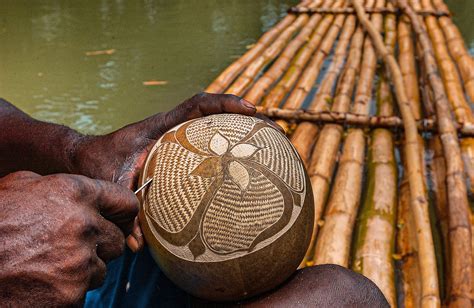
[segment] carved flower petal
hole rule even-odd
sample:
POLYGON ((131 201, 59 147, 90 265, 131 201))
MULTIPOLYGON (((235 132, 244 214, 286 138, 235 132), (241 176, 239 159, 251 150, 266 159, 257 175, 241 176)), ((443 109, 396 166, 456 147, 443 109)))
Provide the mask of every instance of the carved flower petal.
POLYGON ((196 176, 198 176, 206 178, 210 178, 218 175, 222 170, 222 165, 219 157, 211 157, 203 160, 191 173, 191 175, 196 176))
POLYGON ((209 143, 209 147, 211 151, 218 155, 221 155, 227 152, 230 143, 227 138, 223 136, 220 132, 217 132, 211 139, 209 143))
POLYGON ((256 146, 251 144, 246 143, 242 143, 235 146, 230 151, 233 156, 237 158, 249 158, 254 154, 260 149, 256 146))
POLYGON ((241 190, 246 190, 250 182, 250 176, 247 170, 243 165, 236 161, 231 161, 228 167, 229 174, 231 179, 234 183, 238 185, 241 190))

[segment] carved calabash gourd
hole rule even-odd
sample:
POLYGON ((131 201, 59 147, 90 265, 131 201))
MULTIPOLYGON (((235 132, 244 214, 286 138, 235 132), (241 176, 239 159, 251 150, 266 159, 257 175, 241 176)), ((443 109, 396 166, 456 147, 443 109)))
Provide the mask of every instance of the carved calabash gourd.
POLYGON ((263 121, 256 118, 233 114, 218 114, 186 122, 165 133, 152 149, 148 157, 140 180, 141 184, 153 177, 153 183, 141 193, 142 206, 140 212, 141 225, 152 255, 165 274, 176 284, 191 294, 204 299, 220 301, 243 299, 271 289, 286 280, 297 268, 307 249, 313 224, 313 198, 310 184, 302 162, 289 140, 280 132, 263 121))

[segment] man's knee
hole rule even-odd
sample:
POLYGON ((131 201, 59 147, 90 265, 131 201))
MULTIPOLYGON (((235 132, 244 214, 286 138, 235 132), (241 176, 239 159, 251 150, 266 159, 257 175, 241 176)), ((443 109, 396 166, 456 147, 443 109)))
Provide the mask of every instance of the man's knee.
POLYGON ((381 290, 370 280, 362 275, 341 266, 332 264, 326 264, 310 268, 302 269, 307 272, 300 273, 308 276, 308 280, 312 280, 314 284, 317 284, 315 295, 319 295, 324 303, 324 300, 329 307, 335 305, 339 307, 347 306, 356 307, 390 307, 381 290))
POLYGON ((343 267, 337 265, 328 264, 305 268, 296 272, 288 281, 278 288, 259 298, 251 300, 243 305, 264 307, 269 305, 273 307, 286 307, 290 306, 295 307, 389 307, 389 304, 377 286, 367 278, 343 267))

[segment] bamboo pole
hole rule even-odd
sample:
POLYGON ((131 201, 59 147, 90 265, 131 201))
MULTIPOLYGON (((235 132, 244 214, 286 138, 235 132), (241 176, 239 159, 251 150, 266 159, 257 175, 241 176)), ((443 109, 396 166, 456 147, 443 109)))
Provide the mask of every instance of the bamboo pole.
MULTIPOLYGON (((459 123, 474 122, 474 118, 471 112, 470 107, 464 96, 462 85, 457 69, 450 56, 445 38, 436 18, 432 16, 427 16, 425 19, 426 28, 431 39, 435 57, 437 61, 439 69, 448 99, 459 123)), ((430 8, 431 4, 430 0, 422 0, 422 7, 426 8, 430 8)))
MULTIPOLYGON (((450 18, 446 17, 440 17, 438 21, 445 36, 448 48, 451 55, 454 59, 456 63, 463 81, 463 84, 467 94, 472 102, 474 102, 474 60, 469 53, 466 47, 463 39, 458 29, 450 18)), ((449 10, 442 0, 433 0, 433 3, 437 10, 449 10)))
MULTIPOLYGON (((471 235, 474 234, 474 210, 471 207, 471 235)), ((474 252, 474 235, 471 238, 471 248, 474 252)), ((471 297, 474 298, 474 286, 471 291, 471 297)), ((472 257, 472 263, 474 267, 474 253, 472 257)), ((472 281, 474 281, 474 271, 470 274, 472 274, 472 281)))
POLYGON ((474 222, 473 218, 474 218, 472 205, 473 201, 472 199, 474 195, 474 138, 462 138, 461 141, 461 150, 469 181, 469 185, 471 196, 471 239, 473 246, 472 252, 471 271, 471 299, 474 299, 474 268, 473 270, 474 264, 474 222))
MULTIPOLYGON (((314 264, 314 254, 316 239, 318 233, 320 221, 328 195, 336 163, 337 156, 342 138, 344 128, 340 125, 330 124, 324 126, 322 130, 312 153, 308 170, 314 195, 318 197, 314 201, 315 224, 312 233, 311 241, 306 255, 301 265, 310 266, 314 264)), ((350 106, 356 80, 360 67, 364 37, 362 29, 358 26, 351 40, 351 44, 348 59, 337 86, 336 93, 332 109, 334 111, 343 113, 348 111, 350 106)))
POLYGON ((250 64, 247 67, 243 72, 225 92, 226 94, 242 95, 243 91, 251 84, 256 76, 258 76, 262 69, 274 60, 288 43, 296 32, 300 30, 308 21, 309 17, 305 14, 298 16, 294 23, 287 27, 275 41, 259 56, 250 64))
POLYGON ((421 109, 419 97, 418 79, 415 58, 415 51, 411 27, 408 18, 403 15, 398 23, 398 58, 407 93, 408 100, 411 104, 411 109, 416 120, 421 119, 421 109))
MULTIPOLYGON (((444 45, 446 43, 450 53, 457 65, 458 70, 463 82, 462 84, 457 73, 455 82, 459 86, 451 90, 457 90, 458 95, 464 98, 464 93, 462 93, 462 88, 466 89, 466 93, 472 102, 474 102, 474 61, 465 47, 464 42, 457 28, 454 24, 451 19, 447 18, 438 19, 439 25, 431 20, 431 25, 426 24, 434 28, 435 33, 439 33, 439 29, 441 28, 446 38, 446 42, 440 41, 436 46, 443 44, 441 47, 442 56, 446 57, 446 49, 444 45)), ((467 176, 469 180, 469 187, 471 194, 474 193, 474 138, 463 138, 461 141, 461 151, 467 176)), ((434 0, 433 3, 435 7, 443 9, 448 9, 442 1, 434 0)), ((474 293, 474 279, 471 279, 471 288, 474 293)), ((432 4, 424 2, 423 5, 429 8, 432 4)), ((449 89, 450 85, 445 82, 445 87, 449 89)), ((469 112, 472 121, 472 113, 470 108, 469 112)), ((455 65, 451 65, 452 70, 455 65)), ((474 274, 474 270, 470 269, 474 274)))
MULTIPOLYGON (((347 17, 339 38, 338 39, 338 44, 334 52, 331 64, 327 70, 321 83, 316 93, 307 110, 311 112, 328 111, 331 109, 333 98, 333 90, 337 83, 338 77, 343 67, 343 65, 346 60, 348 51, 347 48, 352 37, 353 37, 356 26, 356 17, 352 15, 347 17)), ((339 24, 335 23, 335 27, 339 24)))
POLYGON ((350 0, 356 10, 360 22, 364 27, 372 39, 376 48, 389 69, 395 87, 395 91, 399 108, 404 121, 406 144, 405 148, 407 160, 411 202, 410 205, 414 215, 414 220, 416 225, 420 259, 424 261, 420 263, 422 292, 422 305, 427 307, 429 306, 438 307, 440 304, 436 263, 435 255, 428 210, 428 204, 423 182, 422 165, 419 159, 421 153, 418 143, 417 136, 418 136, 415 119, 411 111, 411 106, 408 101, 402 75, 399 67, 395 59, 392 54, 388 52, 377 30, 368 19, 360 3, 356 0, 350 0))
POLYGON ((362 179, 365 151, 365 139, 364 132, 358 128, 350 131, 345 139, 343 152, 339 164, 338 172, 334 181, 333 192, 331 193, 324 218, 324 222, 321 226, 318 234, 314 256, 315 264, 323 264, 332 263, 347 267, 349 260, 350 243, 352 231, 361 191, 362 179))
MULTIPOLYGON (((355 252, 351 268, 356 271, 371 279, 381 290, 387 299, 391 307, 396 307, 395 272, 393 259, 394 249, 396 207, 397 203, 397 167, 394 152, 394 143, 391 131, 379 128, 372 131, 368 158, 368 176, 366 180, 366 192, 355 232, 355 252)), ((384 75, 380 73, 381 77, 378 85, 377 102, 377 114, 384 116, 393 116, 393 105, 390 87, 384 75)), ((391 14, 386 16, 384 29, 386 46, 393 52, 396 41, 396 16, 391 14)), ((390 3, 387 8, 391 8, 390 3)))
MULTIPOLYGON (((411 200, 410 189, 407 170, 408 168, 407 164, 406 151, 402 151, 402 159, 404 172, 402 180, 399 186, 399 199, 397 213, 397 227, 398 229, 396 239, 396 258, 399 259, 399 266, 401 273, 399 281, 399 296, 400 300, 399 305, 402 307, 421 307, 422 288, 421 283, 420 255, 418 249, 416 223, 415 225, 414 216, 411 210, 411 200)), ((419 135, 419 147, 423 149, 423 139, 419 135)), ((424 156, 422 151, 419 158, 421 164, 425 161, 424 156)), ((406 142, 403 143, 402 149, 406 148, 406 142)))
POLYGON ((452 121, 448 102, 441 79, 439 77, 435 59, 433 55, 433 48, 423 24, 405 0, 397 0, 397 4, 410 19, 423 51, 423 61, 430 84, 434 94, 435 104, 443 150, 446 160, 449 213, 449 242, 451 254, 450 263, 450 273, 451 287, 449 291, 449 301, 452 306, 466 306, 471 304, 472 250, 470 245, 464 245, 471 240, 471 230, 466 186, 463 178, 464 174, 460 148, 452 121))
MULTIPOLYGON (((239 74, 273 42, 281 35, 282 31, 292 24, 297 17, 295 14, 287 14, 283 19, 264 34, 261 37, 254 46, 241 57, 230 65, 207 87, 205 91, 211 93, 222 93, 235 79, 239 74)), ((323 0, 303 0, 295 7, 298 8, 307 7, 314 8, 319 6, 323 0)))
MULTIPOLYGON (((294 22, 297 17, 295 14, 287 14, 282 20, 269 30, 258 40, 256 44, 241 57, 230 65, 207 87, 205 91, 211 93, 222 93, 235 79, 247 66, 259 56, 260 56, 265 49, 281 35, 284 30, 294 22)), ((295 8, 307 7, 314 8, 319 6, 324 0, 302 0, 295 8)))
MULTIPOLYGON (((421 93, 422 100, 422 104, 424 109, 425 117, 428 118, 434 118, 436 115, 435 107, 433 101, 433 95, 426 72, 426 68, 421 64, 419 67, 419 82, 421 93)), ((420 44, 417 44, 416 52, 417 56, 422 54, 420 44)), ((459 130, 459 125, 458 128, 459 130)))
POLYGON ((474 139, 472 138, 464 138, 460 140, 461 146, 461 151, 469 181, 469 187, 471 194, 474 194, 474 139))
MULTIPOLYGON (((406 154, 406 141, 402 145, 402 156, 403 168, 405 171, 399 187, 399 201, 397 215, 397 226, 398 230, 396 240, 397 252, 396 256, 401 273, 399 279, 399 292, 400 306, 405 307, 422 307, 422 287, 420 263, 420 255, 418 251, 417 234, 416 226, 410 204, 411 200, 408 175, 406 170, 408 170, 406 154)), ((418 86, 415 77, 411 77, 414 82, 405 81, 408 97, 412 98, 411 106, 420 106, 420 95, 410 95, 410 93, 418 93, 418 86)), ((434 107, 424 94, 423 99, 426 116, 430 117, 434 117, 434 107)), ((418 144, 420 151, 420 163, 423 168, 425 160, 424 140, 418 135, 418 144)), ((425 74, 420 74, 420 84, 423 89, 428 89, 428 91, 422 91, 425 95, 430 93, 425 74)), ((400 65, 404 68, 411 64, 399 55, 400 65)), ((406 55, 415 60, 414 48, 409 48, 411 53, 406 55)), ((409 19, 403 15, 399 23, 406 22, 409 26, 409 19)), ((399 46, 400 52, 403 52, 404 46, 399 46)), ((399 38, 399 44, 404 45, 400 41, 403 38, 399 38)), ((411 25, 409 30, 411 35, 412 30, 411 25)), ((422 10, 419 6, 415 10, 422 10)), ((423 66, 419 69, 423 72, 423 66)), ((404 80, 408 75, 404 74, 404 80)), ((426 181, 424 183, 426 190, 426 181)))
MULTIPOLYGON (((315 264, 323 264, 332 263, 347 267, 349 263, 349 257, 352 233, 361 193, 366 142, 364 132, 360 129, 350 129, 345 140, 342 154, 334 184, 324 216, 324 223, 320 229, 316 242, 315 255, 315 264)), ((376 55, 371 40, 367 37, 364 42, 364 54, 353 106, 353 113, 365 115, 369 112, 369 105, 372 93, 372 84, 375 75, 376 55)), ((383 18, 382 14, 373 14, 372 18, 376 31, 381 31, 383 18)), ((375 7, 381 7, 385 6, 385 0, 378 0, 375 7)))
MULTIPOLYGON (((301 109, 295 110, 276 108, 266 108, 261 106, 257 106, 257 112, 265 115, 270 118, 283 120, 296 123, 303 122, 299 125, 302 125, 306 122, 313 123, 313 125, 320 124, 336 124, 354 126, 362 128, 387 128, 399 130, 404 130, 402 118, 395 116, 372 116, 349 113, 350 112, 322 111, 314 111, 301 109)), ((419 132, 426 132, 437 133, 438 129, 436 117, 429 117, 416 121, 417 128, 419 132)), ((459 135, 466 137, 474 137, 474 125, 469 123, 463 124, 453 123, 453 124, 459 135)), ((460 141, 466 141, 472 138, 467 138, 460 141)), ((295 133, 299 130, 299 126, 295 129, 295 133)), ((305 130, 309 127, 305 125, 305 130)), ((305 132, 302 128, 301 133, 305 132)), ((474 164, 474 162, 469 163, 474 164)))
MULTIPOLYGON (((290 13, 297 13, 301 14, 304 13, 315 14, 313 13, 322 14, 354 14, 355 12, 353 8, 341 8, 337 9, 319 8, 296 7, 288 9, 290 13)), ((370 14, 374 13, 385 14, 398 14, 399 10, 395 8, 390 8, 386 7, 382 8, 375 8, 365 7, 364 9, 366 13, 370 14)), ((422 15, 433 15, 438 17, 443 16, 450 16, 449 10, 447 9, 429 10, 417 10, 416 13, 422 15)))
MULTIPOLYGON (((420 260, 418 251, 417 232, 413 214, 410 207, 410 191, 407 172, 408 168, 405 155, 406 151, 406 142, 402 143, 403 170, 404 168, 403 178, 399 188, 400 192, 400 197, 398 205, 397 222, 398 230, 396 238, 397 252, 396 256, 399 258, 400 277, 399 282, 399 291, 400 305, 406 307, 421 307, 421 283, 420 260)), ((412 31, 408 17, 402 15, 399 21, 399 56, 400 66, 405 84, 407 94, 413 114, 416 119, 421 117, 421 108, 417 72, 415 66, 415 50, 412 36, 412 31)), ((420 163, 423 168, 425 159, 424 142, 420 134, 418 137, 418 146, 420 150, 420 163)), ((425 111, 429 117, 434 117, 434 108, 430 109, 425 107, 425 111)), ((420 80, 424 81, 424 75, 420 75, 420 80)), ((423 102, 429 103, 428 99, 423 102)), ((423 82, 419 83, 426 86, 423 82)), ((426 191, 426 182, 424 182, 426 191)))
MULTIPOLYGON (((328 101, 332 101, 333 94, 332 92, 337 82, 337 79, 341 71, 348 52, 348 47, 355 28, 355 16, 348 16, 345 21, 333 56, 333 60, 323 80, 313 101, 310 106, 310 109, 314 112, 328 108, 328 101), (323 101, 327 104, 323 105, 319 101, 323 101)), ((305 163, 308 167, 309 162, 309 158, 319 130, 318 126, 313 123, 306 123, 304 122, 297 126, 291 138, 291 140, 305 163)), ((292 110, 278 109, 284 111, 295 111, 297 110, 292 110)), ((336 22, 333 26, 337 27, 336 22)))
MULTIPOLYGON (((325 59, 330 53, 337 36, 341 29, 346 16, 336 16, 333 26, 329 30, 325 38, 312 58, 306 69, 304 70, 290 95, 284 104, 284 107, 290 109, 299 109, 313 87, 320 72, 325 59)), ((267 97, 266 102, 271 101, 270 97, 267 97)), ((312 109, 311 105, 310 109, 312 109)))
MULTIPOLYGON (((275 87, 265 99, 265 103, 272 105, 274 102, 284 100, 283 108, 294 109, 301 107, 301 106, 314 85, 320 73, 325 60, 330 53, 344 22, 345 16, 339 15, 335 19, 333 24, 327 33, 324 39, 301 75, 295 85, 296 80, 285 80, 280 87, 275 87), (284 99, 287 93, 290 92, 294 84, 293 90, 289 95, 285 101, 284 99)), ((287 123, 283 121, 277 121, 278 124, 284 128, 288 127, 287 123)), ((313 105, 310 105, 309 109, 313 109, 313 105)))
MULTIPOLYGON (((322 15, 313 15, 310 19, 308 14, 304 14, 299 17, 303 18, 305 25, 290 43, 286 40, 277 41, 249 66, 247 68, 235 82, 230 86, 226 93, 242 96, 258 76, 261 70, 278 56, 278 59, 271 65, 270 70, 265 73, 258 81, 253 88, 256 89, 261 89, 264 91, 272 85, 271 79, 275 80, 283 72, 287 69, 289 63, 295 54, 304 43, 308 41, 309 38, 322 18, 322 15)), ((325 2, 324 5, 331 6, 334 1, 330 0, 325 2)), ((246 97, 246 99, 256 104, 256 100, 250 97, 246 97)), ((335 2, 342 2, 339 0, 335 2)))
POLYGON ((294 14, 289 14, 284 18, 275 26, 263 35, 254 46, 241 57, 229 66, 207 87, 205 91, 211 93, 222 93, 239 74, 273 42, 281 33, 285 29, 295 21, 296 17, 294 14))
POLYGON ((285 49, 278 58, 272 65, 269 70, 262 75, 245 95, 245 99, 257 105, 259 104, 262 97, 267 91, 283 74, 287 69, 295 55, 299 51, 301 46, 304 45, 304 48, 317 48, 312 44, 308 42, 318 36, 317 26, 323 17, 321 14, 314 14, 310 19, 305 27, 300 32, 297 36, 285 49))
MULTIPOLYGON (((394 224, 396 199, 397 179, 396 165, 393 152, 393 142, 391 132, 385 129, 375 129, 371 135, 367 184, 368 190, 359 218, 359 222, 356 232, 356 251, 352 267, 356 271, 371 279, 382 291, 392 307, 396 307, 396 298, 394 282, 393 249, 394 224)), ((380 85, 380 95, 387 95, 388 86, 385 82, 380 85)))
MULTIPOLYGON (((429 160, 429 165, 430 177, 432 181, 433 198, 433 202, 435 206, 436 225, 441 234, 442 242, 442 248, 440 252, 443 254, 443 265, 446 272, 449 272, 449 261, 450 257, 448 232, 449 232, 448 202, 447 198, 446 179, 446 164, 441 141, 438 135, 436 135, 429 141, 429 148, 433 156, 431 160, 429 160)), ((450 282, 450 278, 448 274, 445 280, 445 288, 449 290, 450 282)))
MULTIPOLYGON (((433 205, 432 218, 433 235, 438 259, 438 270, 440 282, 440 295, 444 304, 446 301, 446 291, 449 284, 449 275, 445 275, 447 274, 449 267, 448 222, 446 180, 446 168, 445 159, 440 138, 438 133, 430 138, 428 146, 430 155, 426 160, 428 168, 428 175, 430 180, 431 196, 431 204, 433 205)), ((435 115, 435 109, 433 101, 433 94, 429 84, 428 78, 426 74, 426 69, 422 64, 420 67, 420 83, 423 84, 422 93, 423 102, 427 116, 431 117, 435 115)), ((417 54, 421 54, 421 47, 418 43, 417 54)))
MULTIPOLYGON (((263 106, 277 106, 293 88, 294 85, 295 88, 283 105, 284 108, 292 108, 301 103, 309 92, 302 93, 298 91, 303 87, 311 88, 318 76, 324 60, 330 52, 345 20, 345 16, 337 16, 335 19, 333 15, 326 15, 320 24, 319 31, 320 39, 317 47, 309 62, 306 56, 297 58, 293 65, 286 73, 279 82, 265 98, 263 102, 263 106), (305 64, 298 60, 304 60, 305 64), (294 96, 299 94, 299 98, 294 96)), ((283 121, 277 121, 278 124, 288 131, 287 123, 283 121)), ((343 5, 343 1, 335 3, 336 8, 343 5)))
MULTIPOLYGON (((301 106, 313 87, 319 75, 325 59, 330 53, 334 43, 335 42, 344 22, 345 16, 339 15, 335 19, 333 24, 326 34, 325 38, 322 42, 317 51, 316 51, 308 65, 302 73, 298 81, 295 85, 293 90, 283 104, 283 108, 292 109, 297 109, 301 106)), ((285 87, 283 88, 276 88, 274 92, 266 98, 265 102, 271 102, 272 99, 284 99, 285 94, 289 91, 290 87, 285 87)), ((287 127, 287 123, 283 121, 277 121, 278 124, 284 128, 287 127)), ((311 109, 314 106, 310 106, 311 109)))
MULTIPOLYGON (((319 37, 315 51, 311 56, 303 53, 299 54, 298 56, 282 78, 263 100, 262 105, 268 107, 278 107, 286 95, 292 90, 293 86, 297 89, 303 86, 312 87, 319 73, 323 60, 330 52, 344 21, 345 16, 335 17, 331 14, 324 17, 320 24, 319 37), (337 27, 331 27, 333 20, 337 27)), ((298 108, 297 104, 290 104, 294 98, 290 97, 285 101, 289 104, 284 104, 284 108, 298 108)), ((338 2, 339 7, 344 2, 338 2)), ((290 96, 294 96, 295 89, 290 96)))
MULTIPOLYGON (((474 60, 470 55, 465 46, 464 41, 458 29, 450 18, 439 18, 438 21, 441 28, 444 34, 449 51, 457 66, 458 70, 463 82, 462 85, 471 101, 474 102, 474 60)), ((474 192, 474 139, 470 138, 463 138, 461 141, 461 151, 465 167, 469 181, 469 188, 472 195, 474 192)), ((446 10, 447 6, 441 0, 433 0, 433 5, 437 8, 446 10)), ((474 279, 472 279, 472 283, 474 284, 474 279)), ((472 288, 474 293, 474 285, 472 288)))

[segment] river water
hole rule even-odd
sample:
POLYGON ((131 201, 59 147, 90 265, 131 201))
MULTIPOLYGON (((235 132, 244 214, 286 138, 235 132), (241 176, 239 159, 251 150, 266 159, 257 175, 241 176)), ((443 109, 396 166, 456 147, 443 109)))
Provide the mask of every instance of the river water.
MULTIPOLYGON (((12 102, 37 118, 71 126, 83 132, 96 134, 105 133, 158 112, 168 110, 186 98, 203 89, 227 66, 246 50, 265 31, 278 21, 297 0, 284 1, 272 0, 155 0, 130 1, 122 0, 0 0, 0 96, 12 102), (150 85, 145 85, 146 81, 155 81, 150 85)), ((452 0, 447 2, 454 13, 454 17, 471 49, 474 50, 474 0, 452 0)))

